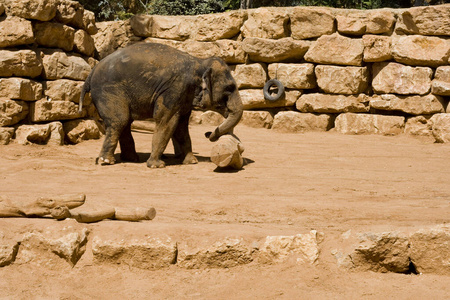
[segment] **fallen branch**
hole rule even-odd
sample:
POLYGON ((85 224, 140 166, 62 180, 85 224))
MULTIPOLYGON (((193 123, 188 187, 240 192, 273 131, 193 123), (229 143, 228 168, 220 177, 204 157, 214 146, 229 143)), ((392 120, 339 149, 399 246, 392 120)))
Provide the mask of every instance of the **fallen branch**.
POLYGON ((152 220, 156 214, 156 210, 153 208, 145 209, 147 208, 136 208, 132 209, 120 208, 106 208, 98 210, 89 211, 83 212, 76 212, 70 211, 68 207, 57 207, 52 210, 51 215, 54 219, 61 220, 68 218, 72 218, 81 223, 89 223, 96 222, 107 219, 130 221, 152 220))

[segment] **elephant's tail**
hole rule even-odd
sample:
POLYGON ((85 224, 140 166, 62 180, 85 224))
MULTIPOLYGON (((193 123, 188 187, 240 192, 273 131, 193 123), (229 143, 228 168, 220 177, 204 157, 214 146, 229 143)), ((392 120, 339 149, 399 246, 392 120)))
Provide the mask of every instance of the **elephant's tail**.
POLYGON ((95 66, 91 71, 86 79, 82 88, 79 103, 79 113, 83 112, 82 111, 82 107, 84 98, 85 98, 85 94, 91 90, 91 78, 95 68, 95 66))

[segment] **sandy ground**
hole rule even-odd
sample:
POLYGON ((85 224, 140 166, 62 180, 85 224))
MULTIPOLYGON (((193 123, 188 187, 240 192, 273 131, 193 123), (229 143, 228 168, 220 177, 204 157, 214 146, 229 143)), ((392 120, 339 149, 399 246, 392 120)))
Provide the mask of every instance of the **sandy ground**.
MULTIPOLYGON (((208 243, 224 237, 241 237, 262 238, 267 235, 290 235, 317 230, 326 234, 319 260, 315 266, 300 266, 290 262, 268 265, 254 263, 229 269, 186 270, 176 266, 154 271, 119 266, 95 265, 87 253, 74 268, 48 269, 28 264, 0 267, 0 299, 50 298, 55 299, 356 299, 450 299, 450 278, 431 274, 413 275, 350 272, 338 268, 331 253, 337 237, 347 230, 368 231, 400 230, 405 232, 450 221, 450 144, 434 144, 432 139, 407 137, 363 136, 341 135, 333 132, 321 133, 290 134, 238 126, 235 131, 245 145, 244 157, 250 162, 240 172, 218 172, 209 160, 212 144, 202 136, 211 126, 191 126, 194 151, 200 162, 196 165, 170 165, 163 169, 148 169, 145 163, 151 150, 151 133, 133 132, 142 163, 118 163, 112 166, 100 166, 93 164, 103 140, 86 141, 81 144, 57 147, 33 145, 25 146, 13 144, 0 147, 0 194, 19 201, 31 201, 37 197, 71 193, 85 193, 87 197, 86 207, 97 207, 101 205, 129 207, 140 206, 154 206, 157 212, 155 220, 138 223, 107 221, 86 225, 93 232, 106 232, 117 235, 162 234, 194 243, 208 243)), ((0 230, 9 234, 72 224, 48 219, 15 219, 0 219, 0 230)), ((166 152, 169 157, 174 152, 169 146, 166 152)))

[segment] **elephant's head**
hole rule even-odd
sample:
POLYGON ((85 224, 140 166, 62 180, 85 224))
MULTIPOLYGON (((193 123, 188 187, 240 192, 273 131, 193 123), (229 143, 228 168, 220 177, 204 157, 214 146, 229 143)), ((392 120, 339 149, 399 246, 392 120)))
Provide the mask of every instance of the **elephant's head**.
POLYGON ((201 107, 215 111, 223 115, 226 119, 211 134, 207 136, 211 141, 215 141, 222 135, 232 132, 233 128, 239 123, 243 113, 243 106, 236 83, 231 74, 230 70, 224 61, 218 58, 210 58, 205 61, 206 69, 202 76, 202 90, 203 90, 201 103, 201 107))

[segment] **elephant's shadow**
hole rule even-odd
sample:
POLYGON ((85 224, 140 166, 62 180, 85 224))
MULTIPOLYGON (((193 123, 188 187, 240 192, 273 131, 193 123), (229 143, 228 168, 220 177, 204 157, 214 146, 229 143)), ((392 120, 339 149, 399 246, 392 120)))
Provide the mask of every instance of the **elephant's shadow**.
MULTIPOLYGON (((182 163, 182 159, 181 159, 173 154, 168 154, 164 153, 162 157, 162 159, 166 164, 166 166, 179 165, 183 164, 182 163)), ((140 161, 135 163, 142 163, 146 162, 149 158, 151 154, 152 153, 139 153, 138 151, 139 160, 140 161)), ((211 162, 210 157, 200 156, 199 155, 194 153, 195 156, 199 162, 211 162)), ((116 163, 131 163, 133 162, 123 161, 120 157, 120 153, 117 153, 113 156, 115 156, 116 163)))

